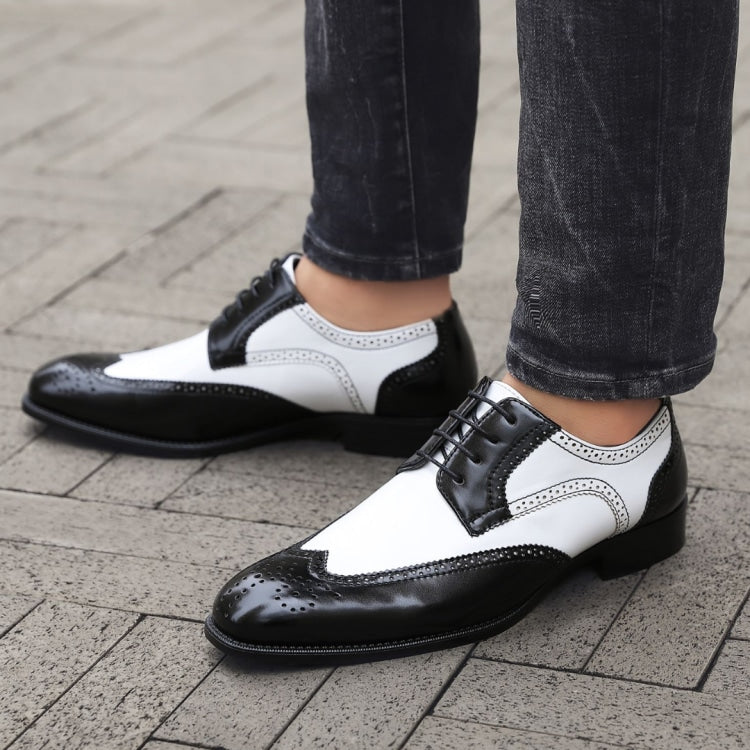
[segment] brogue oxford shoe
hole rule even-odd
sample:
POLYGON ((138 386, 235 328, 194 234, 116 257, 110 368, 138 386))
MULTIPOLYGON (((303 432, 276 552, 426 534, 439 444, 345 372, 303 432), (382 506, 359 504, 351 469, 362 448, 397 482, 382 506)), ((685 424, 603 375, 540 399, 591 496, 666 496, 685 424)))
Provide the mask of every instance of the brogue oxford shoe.
POLYGON ((344 516, 304 541, 256 563, 232 578, 220 591, 204 629, 209 640, 224 651, 269 659, 343 661, 379 658, 473 642, 506 629, 524 616, 548 589, 578 565, 592 565, 606 578, 644 568, 678 551, 685 540, 686 462, 668 398, 645 428, 629 442, 615 447, 600 447, 578 439, 543 416, 508 385, 484 379, 386 484, 344 516))
POLYGON ((448 407, 460 399, 477 377, 473 347, 455 305, 439 317, 388 330, 363 333, 334 326, 314 311, 301 295, 295 284, 295 265, 300 256, 291 254, 284 262, 274 261, 264 275, 255 279, 207 329, 190 338, 153 349, 123 354, 77 354, 52 361, 34 373, 23 401, 23 410, 37 419, 69 429, 124 450, 174 456, 213 454, 286 438, 313 437, 338 439, 350 450, 404 456, 437 425, 448 407))

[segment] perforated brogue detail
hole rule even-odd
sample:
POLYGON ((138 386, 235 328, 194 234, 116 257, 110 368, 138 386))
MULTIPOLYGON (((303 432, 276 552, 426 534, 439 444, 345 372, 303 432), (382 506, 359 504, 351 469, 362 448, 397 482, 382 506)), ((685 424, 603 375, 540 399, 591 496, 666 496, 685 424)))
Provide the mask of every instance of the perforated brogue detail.
POLYGON ((577 457, 593 463, 613 465, 625 463, 632 460, 649 448, 670 425, 669 411, 665 408, 657 421, 639 438, 625 445, 611 448, 594 446, 578 440, 568 433, 561 431, 552 436, 551 440, 565 450, 577 457))
POLYGON ((630 524, 630 517, 626 506, 622 498, 616 490, 608 483, 594 478, 581 478, 570 481, 559 483, 544 490, 515 500, 509 503, 509 509, 514 519, 540 510, 552 504, 566 500, 576 495, 590 495, 598 497, 605 502, 612 512, 615 523, 615 529, 613 535, 626 531, 630 524))
POLYGON ((347 395, 354 411, 362 413, 367 412, 358 391, 346 368, 334 357, 312 349, 282 349, 248 353, 247 358, 248 365, 306 364, 320 367, 333 374, 347 395))
POLYGON ((394 329, 384 333, 357 332, 353 333, 333 326, 312 310, 308 304, 294 306, 294 311, 301 319, 321 336, 339 345, 354 349, 383 349, 404 344, 421 338, 435 334, 435 324, 431 321, 425 321, 413 326, 394 329))

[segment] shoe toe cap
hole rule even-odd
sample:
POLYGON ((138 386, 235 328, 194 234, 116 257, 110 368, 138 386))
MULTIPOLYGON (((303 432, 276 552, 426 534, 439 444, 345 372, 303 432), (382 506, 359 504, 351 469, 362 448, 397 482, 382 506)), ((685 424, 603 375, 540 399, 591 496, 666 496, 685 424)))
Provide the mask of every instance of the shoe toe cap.
POLYGON ((240 572, 223 586, 216 598, 212 613, 214 623, 224 633, 239 641, 258 645, 295 644, 303 645, 318 643, 324 636, 331 603, 341 598, 340 594, 324 584, 298 570, 298 560, 283 551, 240 572))
POLYGON ((90 403, 91 397, 102 389, 102 370, 119 359, 119 354, 104 353, 106 354, 81 354, 64 357, 51 361, 40 368, 32 375, 28 388, 28 397, 34 404, 62 412, 75 414, 78 410, 75 406, 84 406, 90 403))

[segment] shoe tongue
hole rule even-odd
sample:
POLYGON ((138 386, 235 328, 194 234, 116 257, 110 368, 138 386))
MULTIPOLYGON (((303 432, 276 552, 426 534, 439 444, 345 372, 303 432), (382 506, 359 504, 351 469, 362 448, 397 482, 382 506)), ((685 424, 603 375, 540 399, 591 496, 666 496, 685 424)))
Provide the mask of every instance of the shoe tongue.
POLYGON ((295 266, 302 256, 296 253, 291 253, 286 259, 282 265, 282 267, 290 279, 292 283, 296 286, 295 266))
MULTIPOLYGON (((505 383, 498 381, 491 381, 484 395, 493 402, 499 403, 508 398, 514 398, 519 400, 524 403, 529 403, 524 397, 513 388, 505 383)), ((490 410, 491 406, 483 401, 478 401, 473 417, 477 422, 490 410)), ((466 428, 460 424, 452 434, 454 438, 460 439, 466 428)), ((477 389, 481 391, 481 382, 477 389)))
POLYGON ((492 381, 486 393, 487 397, 496 402, 499 402, 508 398, 515 398, 525 403, 530 403, 521 394, 509 385, 500 381, 492 381))
MULTIPOLYGON (((498 381, 491 381, 487 390, 485 396, 496 403, 499 403, 504 400, 510 398, 514 398, 519 400, 524 403, 529 403, 524 397, 513 388, 504 382, 498 381)), ((487 403, 480 401, 477 406, 475 414, 477 420, 486 414, 490 407, 487 403)))

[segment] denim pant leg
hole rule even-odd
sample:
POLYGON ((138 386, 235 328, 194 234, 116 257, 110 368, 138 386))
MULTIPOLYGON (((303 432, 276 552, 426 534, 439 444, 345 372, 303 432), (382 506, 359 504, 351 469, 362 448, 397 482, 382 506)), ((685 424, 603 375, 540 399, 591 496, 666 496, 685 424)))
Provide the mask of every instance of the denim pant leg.
POLYGON ((306 254, 321 267, 352 278, 375 280, 409 280, 449 274, 460 267, 477 104, 479 40, 478 0, 306 0, 307 101, 312 147, 314 191, 303 243, 306 254))
POLYGON ((723 245, 731 134, 731 110, 737 38, 738 0, 516 0, 522 106, 519 151, 519 188, 521 199, 520 258, 517 279, 518 296, 507 355, 510 373, 541 390, 577 398, 606 399, 653 397, 689 390, 708 374, 712 366, 716 342, 712 327, 723 273, 723 245))

